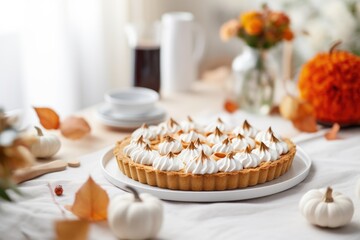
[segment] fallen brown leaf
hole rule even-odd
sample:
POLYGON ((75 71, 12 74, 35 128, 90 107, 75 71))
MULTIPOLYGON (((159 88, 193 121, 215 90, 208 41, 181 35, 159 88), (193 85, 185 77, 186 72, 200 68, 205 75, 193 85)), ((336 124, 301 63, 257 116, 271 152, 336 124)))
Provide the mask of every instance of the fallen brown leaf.
POLYGON ((55 222, 56 238, 58 240, 66 240, 70 239, 75 240, 86 240, 88 235, 89 223, 88 221, 78 220, 65 220, 63 221, 59 221, 55 222))
POLYGON ((36 112, 42 126, 46 129, 59 129, 60 125, 60 119, 58 115, 55 111, 50 108, 38 107, 34 107, 35 112, 36 112))
POLYGON ((87 181, 81 187, 76 194, 74 204, 71 206, 66 206, 66 210, 67 209, 77 216, 82 219, 94 221, 104 220, 107 219, 107 209, 109 202, 109 198, 105 190, 104 190, 97 184, 94 181, 90 176, 87 181))
POLYGON ((329 131, 325 133, 325 138, 328 140, 334 140, 338 139, 337 135, 340 129, 340 125, 338 123, 334 123, 332 127, 329 131))
POLYGON ((280 115, 280 109, 279 105, 276 105, 272 107, 269 113, 269 115, 275 116, 276 115, 280 115))
POLYGON ((71 116, 67 118, 61 123, 61 129, 60 129, 63 136, 70 139, 75 140, 79 139, 91 132, 91 128, 87 121, 84 118, 80 117, 71 116))
POLYGON ((226 99, 224 103, 224 108, 227 112, 232 113, 236 111, 239 107, 237 103, 234 100, 226 99))
POLYGON ((293 96, 288 95, 285 96, 280 104, 280 114, 285 118, 291 120, 295 128, 301 131, 306 132, 317 132, 317 124, 314 110, 311 104, 293 96))

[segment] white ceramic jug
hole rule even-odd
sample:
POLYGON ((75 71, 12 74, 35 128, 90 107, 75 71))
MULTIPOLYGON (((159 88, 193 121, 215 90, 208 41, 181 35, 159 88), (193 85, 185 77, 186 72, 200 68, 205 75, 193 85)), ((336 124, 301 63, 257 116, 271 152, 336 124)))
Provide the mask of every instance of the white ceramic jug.
POLYGON ((200 60, 203 54, 205 45, 205 39, 203 30, 198 24, 194 22, 194 16, 188 12, 170 12, 163 15, 161 20, 162 26, 161 49, 161 87, 162 91, 186 91, 190 89, 197 76, 198 66, 200 60))

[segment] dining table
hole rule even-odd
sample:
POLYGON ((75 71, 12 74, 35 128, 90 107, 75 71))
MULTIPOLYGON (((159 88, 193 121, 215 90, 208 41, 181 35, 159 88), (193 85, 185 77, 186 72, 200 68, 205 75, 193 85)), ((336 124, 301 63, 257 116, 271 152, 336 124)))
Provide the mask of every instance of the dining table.
MULTIPOLYGON (((164 209, 163 223, 156 239, 275 239, 360 240, 360 128, 342 128, 335 140, 327 140, 324 136, 329 129, 319 125, 318 133, 304 133, 297 130, 290 121, 283 118, 279 115, 258 115, 241 110, 230 113, 224 109, 224 102, 230 96, 224 82, 197 81, 188 92, 162 92, 157 106, 166 110, 167 116, 179 121, 185 120, 189 116, 199 122, 206 124, 215 121, 219 117, 226 123, 232 126, 240 125, 245 119, 258 129, 266 130, 269 126, 283 137, 291 139, 310 161, 309 170, 303 180, 284 190, 263 195, 265 196, 220 201, 223 191, 216 192, 218 200, 205 202, 173 200, 162 200, 164 209), (301 197, 310 190, 330 187, 336 192, 340 192, 351 199, 354 205, 354 214, 350 223, 342 227, 334 228, 320 227, 310 224, 300 211, 299 204, 301 197)), ((59 136, 62 145, 60 151, 49 160, 38 160, 39 164, 58 159, 80 161, 80 167, 67 167, 66 170, 46 174, 19 184, 18 188, 21 194, 10 192, 14 202, 0 201, 0 239, 42 239, 56 239, 55 222, 67 219, 78 219, 64 207, 73 204, 76 192, 90 176, 107 192, 110 200, 119 195, 128 193, 109 181, 101 167, 102 157, 119 141, 131 134, 133 130, 110 127, 103 124, 98 117, 98 108, 106 103, 102 103, 80 110, 73 115, 85 117, 91 127, 91 133, 83 139, 73 140, 65 138, 57 131, 51 131, 59 136), (56 196, 53 192, 56 185, 63 185, 63 196, 56 196)), ((104 221, 91 222, 87 239, 104 240, 117 239, 109 227, 108 222, 104 221)), ((287 172, 276 181, 281 182, 287 172)), ((229 189, 227 195, 231 195, 231 191, 242 191, 229 189)), ((135 226, 141 231, 142 226, 135 226)))

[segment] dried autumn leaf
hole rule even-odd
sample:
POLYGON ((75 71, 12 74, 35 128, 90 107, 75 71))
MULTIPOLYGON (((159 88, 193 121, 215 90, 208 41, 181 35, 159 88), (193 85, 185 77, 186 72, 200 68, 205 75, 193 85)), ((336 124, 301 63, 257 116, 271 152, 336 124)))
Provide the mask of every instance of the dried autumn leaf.
POLYGON ((58 221, 55 223, 56 237, 57 240, 66 240, 70 239, 75 240, 86 240, 88 235, 89 226, 89 222, 88 221, 78 220, 67 220, 63 221, 58 221))
POLYGON ((316 132, 318 131, 315 117, 313 116, 306 116, 306 117, 298 119, 293 120, 292 122, 294 126, 294 127, 303 132, 307 132, 309 133, 316 132))
POLYGON ((285 118, 291 120, 294 126, 299 130, 305 132, 317 132, 317 124, 314 110, 311 104, 307 102, 300 100, 300 99, 290 95, 285 96, 280 104, 280 114, 285 118))
POLYGON ((239 108, 236 102, 232 100, 228 99, 227 98, 224 104, 224 108, 227 112, 232 113, 234 112, 239 108))
POLYGON ((269 113, 269 115, 274 115, 272 116, 279 115, 280 115, 280 109, 279 105, 276 105, 272 107, 269 113))
POLYGON ((334 140, 338 139, 337 135, 340 129, 340 125, 337 123, 335 123, 329 131, 325 133, 325 138, 328 140, 334 140))
POLYGON ((298 112, 296 118, 292 120, 293 125, 299 130, 305 132, 315 132, 319 129, 317 129, 317 124, 315 114, 313 107, 308 103, 303 101, 299 103, 298 112))
POLYGON ((50 108, 38 107, 34 107, 34 109, 36 112, 42 126, 46 129, 58 129, 60 126, 60 119, 58 115, 55 111, 50 108))
POLYGON ((78 191, 76 194, 74 204, 71 206, 66 206, 67 209, 77 216, 82 219, 94 221, 104 220, 107 219, 107 209, 109 202, 109 198, 105 190, 102 189, 99 185, 95 183, 90 176, 88 179, 78 191))
POLYGON ((34 157, 31 153, 28 148, 25 147, 20 145, 21 146, 16 146, 6 147, 2 149, 4 156, 2 160, 4 165, 5 165, 10 169, 12 170, 33 165, 36 161, 34 157))
POLYGON ((60 129, 63 136, 70 139, 75 140, 79 139, 85 136, 91 132, 91 128, 87 121, 84 118, 80 117, 71 116, 67 118, 61 123, 61 129, 60 129))

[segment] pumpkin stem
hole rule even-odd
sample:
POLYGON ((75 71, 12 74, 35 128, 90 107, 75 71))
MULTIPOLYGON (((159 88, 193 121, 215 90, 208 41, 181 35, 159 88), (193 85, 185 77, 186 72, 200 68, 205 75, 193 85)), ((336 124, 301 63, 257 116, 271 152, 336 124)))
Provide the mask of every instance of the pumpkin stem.
POLYGON ((39 127, 35 126, 33 127, 36 129, 38 137, 39 136, 44 136, 43 132, 42 131, 39 127))
POLYGON ((334 51, 342 42, 343 41, 339 40, 335 42, 331 47, 329 51, 330 55, 334 52, 334 51))
POLYGON ((135 202, 142 202, 142 200, 139 195, 139 193, 134 188, 127 185, 124 187, 131 192, 133 193, 135 202))
POLYGON ((333 191, 331 187, 328 187, 326 191, 325 196, 324 202, 329 203, 334 202, 334 200, 332 196, 332 191, 333 191))

